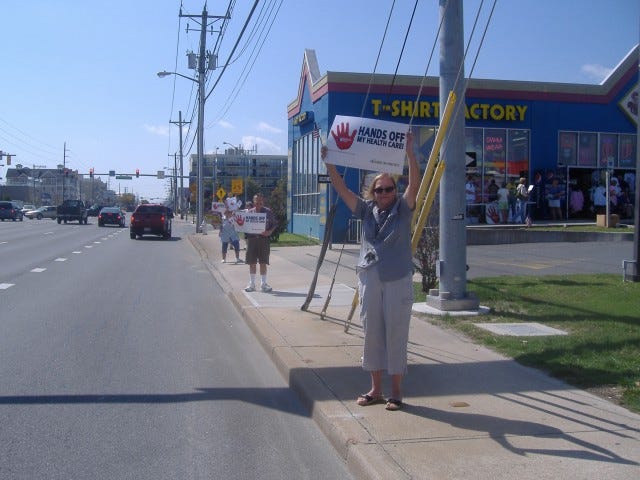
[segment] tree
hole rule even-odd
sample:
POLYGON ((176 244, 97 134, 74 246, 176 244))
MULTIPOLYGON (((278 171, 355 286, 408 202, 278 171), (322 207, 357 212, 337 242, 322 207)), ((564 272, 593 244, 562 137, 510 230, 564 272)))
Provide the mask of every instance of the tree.
POLYGON ((278 180, 275 190, 274 188, 269 198, 269 205, 273 212, 276 219, 277 225, 271 236, 272 241, 277 242, 280 234, 286 230, 287 220, 287 183, 286 179, 282 178, 278 180))
MULTIPOLYGON (((246 194, 246 201, 253 201, 253 198, 256 193, 260 193, 262 190, 262 185, 254 180, 252 177, 246 177, 244 181, 244 187, 246 194)), ((268 196, 267 192, 261 192, 267 196, 268 196)))

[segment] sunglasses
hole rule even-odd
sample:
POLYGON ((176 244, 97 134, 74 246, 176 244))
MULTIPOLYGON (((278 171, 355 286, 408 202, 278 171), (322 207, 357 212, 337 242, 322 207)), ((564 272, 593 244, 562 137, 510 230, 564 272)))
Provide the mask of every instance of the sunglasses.
POLYGON ((394 186, 390 186, 386 187, 378 187, 373 189, 373 192, 377 194, 388 193, 392 192, 394 191, 396 187, 394 186))

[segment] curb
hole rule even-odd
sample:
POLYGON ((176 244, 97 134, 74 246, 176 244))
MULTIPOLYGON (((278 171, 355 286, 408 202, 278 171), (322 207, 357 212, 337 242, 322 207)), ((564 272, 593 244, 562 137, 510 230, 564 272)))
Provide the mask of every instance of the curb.
MULTIPOLYGON (((302 361, 292 346, 288 344, 271 325, 268 318, 257 308, 252 305, 242 292, 230 291, 227 295, 289 385, 298 395, 311 417, 346 464, 348 469, 356 478, 385 480, 390 478, 399 479, 410 479, 409 475, 395 462, 382 445, 376 442, 345 404, 336 398, 333 392, 321 380, 314 370, 302 361), (317 398, 332 398, 318 403, 317 398)), ((301 311, 299 315, 308 315, 301 311)))

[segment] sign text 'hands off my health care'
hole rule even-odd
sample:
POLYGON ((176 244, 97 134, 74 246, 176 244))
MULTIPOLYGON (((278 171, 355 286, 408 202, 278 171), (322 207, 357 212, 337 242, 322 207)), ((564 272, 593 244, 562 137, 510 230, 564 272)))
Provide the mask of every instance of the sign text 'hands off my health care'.
POLYGON ((405 161, 405 151, 407 126, 399 123, 365 118, 342 116, 336 116, 327 139, 327 146, 328 150, 325 162, 329 164, 340 165, 359 169, 396 174, 402 174, 405 161))

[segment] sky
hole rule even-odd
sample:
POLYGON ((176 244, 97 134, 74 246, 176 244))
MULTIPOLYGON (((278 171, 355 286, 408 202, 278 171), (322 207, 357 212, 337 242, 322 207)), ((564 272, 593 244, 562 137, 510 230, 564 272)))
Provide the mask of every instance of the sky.
MULTIPOLYGON (((173 75, 159 79, 157 72, 167 70, 193 79, 197 72, 188 68, 187 52, 199 52, 200 24, 180 14, 200 16, 206 3, 202 0, 4 0, 0 9, 2 32, 0 40, 0 150, 13 154, 12 165, 55 168, 59 163, 87 175, 91 167, 97 173, 133 174, 138 169, 143 177, 131 180, 110 180, 110 187, 117 192, 131 192, 148 200, 163 200, 167 191, 167 181, 143 176, 174 168, 174 156, 179 150, 179 111, 185 124, 183 128, 184 156, 197 153, 195 135, 197 123, 196 82, 173 75)), ((223 16, 231 4, 231 16, 220 38, 221 20, 210 19, 212 33, 207 35, 207 49, 218 52, 217 68, 207 73, 204 131, 205 153, 219 152, 232 145, 257 150, 257 154, 287 154, 287 105, 296 98, 305 47, 315 49, 321 74, 332 71, 398 74, 438 76, 439 0, 417 0, 395 0, 223 0, 207 2, 208 15, 223 16), (403 44, 413 13, 413 18, 404 49, 403 44)), ((477 78, 599 84, 640 40, 640 2, 633 0, 497 0, 464 0, 464 42, 470 46, 464 74, 477 78), (477 17, 477 27, 472 38, 471 31, 477 17)), ((0 166, 0 183, 4 183, 7 166, 0 166)))

